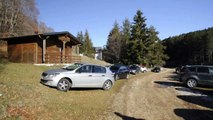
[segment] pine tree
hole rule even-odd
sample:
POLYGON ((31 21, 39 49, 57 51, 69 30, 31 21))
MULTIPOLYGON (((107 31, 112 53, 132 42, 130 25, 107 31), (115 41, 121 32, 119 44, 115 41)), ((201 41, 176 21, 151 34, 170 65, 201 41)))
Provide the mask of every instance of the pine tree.
POLYGON ((84 37, 82 31, 81 31, 77 33, 77 39, 83 44, 79 47, 79 51, 80 53, 84 53, 85 52, 85 48, 84 37))
POLYGON ((118 23, 116 22, 115 21, 113 29, 110 32, 108 36, 107 44, 103 54, 105 54, 102 56, 106 56, 103 58, 108 62, 112 63, 116 63, 120 62, 120 58, 121 46, 121 34, 118 23))
POLYGON ((156 45, 159 40, 158 35, 157 37, 158 32, 156 32, 154 27, 152 26, 148 29, 147 33, 148 37, 146 44, 146 47, 147 53, 145 58, 148 62, 148 64, 146 65, 150 66, 154 66, 156 63, 156 58, 157 60, 156 55, 156 49, 157 45, 156 45))
POLYGON ((84 50, 85 54, 86 55, 89 57, 93 57, 94 51, 92 42, 89 36, 88 30, 86 30, 84 37, 85 51, 84 50))
POLYGON ((148 29, 147 33, 148 37, 147 41, 146 42, 146 47, 147 53, 145 58, 148 62, 148 64, 147 65, 152 67, 158 65, 156 66, 161 66, 165 64, 165 61, 164 60, 168 59, 167 55, 164 54, 164 49, 166 48, 162 45, 160 40, 158 36, 157 37, 158 33, 153 26, 150 26, 148 29))
POLYGON ((127 54, 130 59, 129 60, 129 64, 147 64, 148 61, 145 58, 146 52, 147 52, 146 48, 145 43, 147 40, 147 30, 145 20, 146 22, 146 18, 145 18, 140 10, 139 9, 134 17, 134 22, 132 26, 131 32, 131 36, 130 40, 128 44, 128 47, 127 54))
POLYGON ((128 60, 127 51, 128 43, 130 39, 131 35, 131 25, 128 19, 126 18, 123 23, 122 30, 122 40, 121 44, 122 42, 121 46, 120 61, 124 64, 128 64, 128 60))

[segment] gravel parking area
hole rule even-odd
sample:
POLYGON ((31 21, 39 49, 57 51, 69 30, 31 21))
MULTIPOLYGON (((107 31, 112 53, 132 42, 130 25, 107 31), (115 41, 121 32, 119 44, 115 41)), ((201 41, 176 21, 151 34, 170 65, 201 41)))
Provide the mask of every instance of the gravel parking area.
MULTIPOLYGON (((183 119, 192 120, 198 120, 203 119, 208 120, 213 119, 213 96, 210 94, 203 94, 206 93, 199 89, 194 89, 192 90, 183 86, 180 82, 176 81, 176 77, 173 69, 165 69, 159 73, 150 73, 150 72, 131 77, 117 94, 114 95, 113 103, 112 106, 111 111, 108 112, 108 116, 104 119, 113 120, 145 120, 143 119, 150 120, 179 120, 183 119)), ((209 88, 207 93, 212 93, 213 89, 209 88)))

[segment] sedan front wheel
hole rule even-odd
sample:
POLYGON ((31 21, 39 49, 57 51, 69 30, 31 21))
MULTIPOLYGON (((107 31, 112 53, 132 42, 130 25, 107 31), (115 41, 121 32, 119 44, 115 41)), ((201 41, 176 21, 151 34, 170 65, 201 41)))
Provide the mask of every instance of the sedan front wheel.
POLYGON ((112 82, 109 80, 108 80, 104 82, 103 87, 104 90, 108 90, 111 89, 112 85, 112 82))
POLYGON ((65 92, 70 89, 71 85, 70 81, 64 78, 60 80, 57 85, 57 89, 61 91, 65 91, 65 92))

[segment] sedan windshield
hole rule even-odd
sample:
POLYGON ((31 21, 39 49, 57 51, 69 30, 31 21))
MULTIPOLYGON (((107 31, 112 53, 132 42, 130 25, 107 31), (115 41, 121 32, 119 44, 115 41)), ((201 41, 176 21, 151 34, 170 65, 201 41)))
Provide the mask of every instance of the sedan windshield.
POLYGON ((63 68, 64 69, 71 71, 72 71, 79 67, 80 66, 82 65, 79 64, 72 64, 74 65, 70 65, 63 68))

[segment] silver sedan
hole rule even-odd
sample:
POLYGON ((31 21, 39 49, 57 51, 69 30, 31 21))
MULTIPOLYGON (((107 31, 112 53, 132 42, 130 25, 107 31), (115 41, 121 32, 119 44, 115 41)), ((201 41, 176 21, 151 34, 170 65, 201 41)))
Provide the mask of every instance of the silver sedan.
POLYGON ((43 84, 48 86, 57 87, 58 90, 62 91, 66 91, 70 89, 71 88, 102 88, 105 90, 109 90, 114 84, 114 74, 107 68, 99 65, 85 64, 72 64, 72 65, 64 67, 60 69, 55 69, 46 71, 42 73, 41 82, 43 84))

